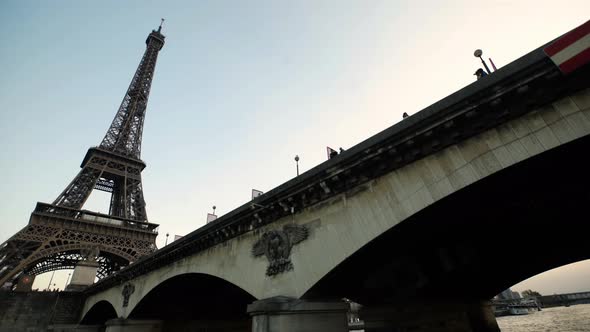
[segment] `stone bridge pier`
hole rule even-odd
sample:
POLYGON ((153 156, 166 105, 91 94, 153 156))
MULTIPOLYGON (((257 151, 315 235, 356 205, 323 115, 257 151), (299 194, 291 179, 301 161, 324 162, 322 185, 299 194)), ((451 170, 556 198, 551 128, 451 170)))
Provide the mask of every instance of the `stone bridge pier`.
POLYGON ((500 332, 494 313, 493 308, 490 301, 475 301, 471 300, 461 301, 454 300, 442 301, 433 300, 426 302, 363 308, 360 313, 360 317, 364 322, 364 332, 386 332, 409 331, 432 332, 500 332))
MULTIPOLYGON (((493 308, 490 301, 457 300, 441 301, 436 299, 427 301, 384 306, 364 307, 360 313, 360 317, 364 324, 363 331, 368 332, 389 332, 408 331, 431 332, 500 332, 494 315, 493 308)), ((347 313, 350 308, 348 303, 341 301, 308 301, 279 296, 273 298, 257 301, 248 306, 248 311, 252 317, 252 332, 310 332, 314 331, 337 332, 344 332, 349 331, 347 313)))
POLYGON ((252 317, 252 332, 273 332, 277 331, 294 332, 307 332, 315 331, 338 332, 348 331, 348 322, 347 313, 349 309, 348 303, 341 301, 308 301, 280 296, 272 298, 256 301, 248 306, 247 310, 252 317))

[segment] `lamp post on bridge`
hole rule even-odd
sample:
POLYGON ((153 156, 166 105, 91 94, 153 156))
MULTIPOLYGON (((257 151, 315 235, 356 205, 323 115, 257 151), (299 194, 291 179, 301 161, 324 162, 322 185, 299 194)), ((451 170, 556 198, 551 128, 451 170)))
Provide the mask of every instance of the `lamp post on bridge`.
POLYGON ((488 67, 486 63, 482 58, 482 55, 483 53, 481 49, 476 49, 474 52, 474 56, 479 58, 484 66, 488 74, 491 74, 491 72, 488 67))
POLYGON ((299 157, 297 154, 294 159, 296 162, 296 166, 297 176, 299 176, 299 169, 298 165, 299 157))

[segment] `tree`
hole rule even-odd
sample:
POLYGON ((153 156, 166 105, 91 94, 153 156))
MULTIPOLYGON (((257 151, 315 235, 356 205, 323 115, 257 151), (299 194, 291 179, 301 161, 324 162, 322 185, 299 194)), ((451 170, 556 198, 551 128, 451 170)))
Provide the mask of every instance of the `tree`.
POLYGON ((525 290, 524 290, 521 294, 523 298, 536 297, 538 297, 543 296, 540 293, 529 289, 525 290))

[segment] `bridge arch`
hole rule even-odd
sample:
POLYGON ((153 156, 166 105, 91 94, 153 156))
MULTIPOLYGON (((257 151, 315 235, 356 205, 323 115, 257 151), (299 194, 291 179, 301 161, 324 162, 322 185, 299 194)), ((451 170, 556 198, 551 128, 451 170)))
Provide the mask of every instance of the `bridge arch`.
POLYGON ((151 319, 162 320, 171 326, 198 326, 207 322, 204 326, 213 326, 217 324, 232 325, 249 324, 249 317, 246 311, 246 306, 256 300, 254 296, 232 283, 218 277, 202 273, 183 273, 171 277, 159 283, 145 294, 134 307, 129 308, 128 319, 151 319))
MULTIPOLYGON (((250 278, 244 277, 252 273, 252 269, 241 266, 242 260, 237 257, 233 259, 232 263, 226 262, 219 264, 219 254, 226 259, 232 256, 226 253, 228 246, 224 246, 208 250, 197 255, 187 257, 152 273, 142 275, 127 281, 121 282, 117 285, 95 294, 90 295, 86 301, 83 312, 87 312, 94 304, 102 300, 107 300, 114 304, 122 318, 128 318, 133 311, 133 316, 146 316, 141 314, 145 309, 134 311, 137 305, 144 300, 147 295, 158 291, 163 288, 168 288, 167 284, 171 284, 176 288, 186 277, 198 280, 203 280, 202 284, 212 284, 208 289, 229 289, 240 290, 235 292, 236 298, 249 298, 249 303, 259 298, 252 289, 256 290, 250 278), (123 289, 128 284, 133 285, 134 290, 129 297, 127 306, 123 307, 123 289)), ((242 255, 243 251, 238 249, 240 245, 236 244, 234 253, 242 255)), ((159 305, 165 305, 163 301, 159 301, 159 305)))
POLYGON ((339 264, 304 293, 303 298, 346 297, 360 303, 377 305, 419 297, 488 299, 515 284, 550 269, 590 258, 590 242, 585 231, 590 200, 587 189, 590 185, 590 164, 578 156, 590 148, 590 136, 586 136, 534 156, 480 179, 418 211, 366 244, 339 264))
POLYGON ((114 307, 109 301, 103 300, 94 304, 85 314, 82 318, 80 322, 81 325, 105 325, 106 321, 112 319, 119 317, 119 315, 114 307))

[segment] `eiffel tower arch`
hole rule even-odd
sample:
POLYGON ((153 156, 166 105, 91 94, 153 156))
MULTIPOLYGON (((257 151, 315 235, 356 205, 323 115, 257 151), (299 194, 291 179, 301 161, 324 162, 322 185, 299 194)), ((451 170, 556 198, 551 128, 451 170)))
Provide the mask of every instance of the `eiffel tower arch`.
POLYGON ((0 245, 0 285, 14 289, 23 284, 29 290, 35 276, 50 271, 75 268, 80 262, 90 260, 97 266, 96 276, 100 279, 155 251, 155 242, 159 225, 148 222, 140 173, 147 165, 140 159, 143 124, 158 54, 164 44, 165 36, 161 34, 162 24, 157 31, 153 29, 146 39, 146 49, 118 110, 100 145, 89 149, 80 165, 81 170, 52 203, 37 203, 26 226, 0 245), (109 213, 103 214, 81 209, 94 189, 111 193, 109 213))

